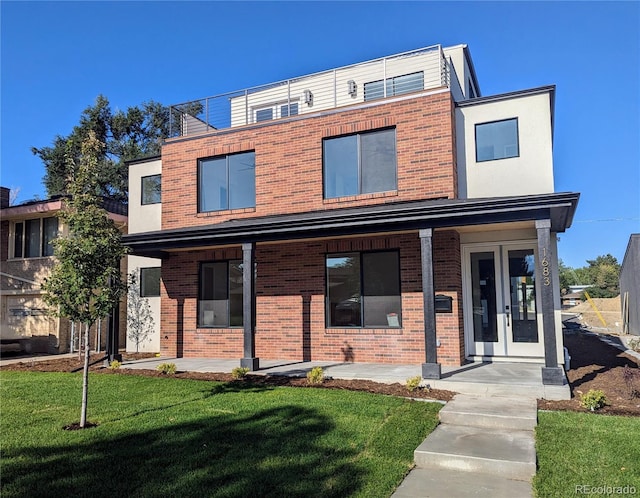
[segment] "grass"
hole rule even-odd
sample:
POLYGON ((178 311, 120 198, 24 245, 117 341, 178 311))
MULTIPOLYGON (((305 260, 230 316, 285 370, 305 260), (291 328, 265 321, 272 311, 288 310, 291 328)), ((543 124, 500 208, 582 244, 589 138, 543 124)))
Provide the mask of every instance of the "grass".
POLYGON ((77 497, 123 496, 152 497, 180 496, 237 497, 254 496, 277 497, 342 497, 347 496, 388 497, 412 465, 414 449, 435 426, 440 405, 356 392, 307 388, 267 388, 238 383, 217 383, 169 378, 90 374, 88 421, 100 424, 94 428, 76 431, 63 431, 63 426, 79 421, 81 378, 79 374, 20 372, 0 371, 1 414, 1 475, 0 494, 4 497, 72 496, 77 497))
POLYGON ((626 495, 640 493, 640 418, 601 415, 589 413, 561 412, 539 412, 536 433, 536 447, 538 462, 538 471, 533 481, 536 496, 547 498, 593 494, 601 496, 626 495), (625 486, 636 488, 634 492, 624 491, 625 486), (591 493, 586 492, 586 488, 577 486, 590 486, 591 493))

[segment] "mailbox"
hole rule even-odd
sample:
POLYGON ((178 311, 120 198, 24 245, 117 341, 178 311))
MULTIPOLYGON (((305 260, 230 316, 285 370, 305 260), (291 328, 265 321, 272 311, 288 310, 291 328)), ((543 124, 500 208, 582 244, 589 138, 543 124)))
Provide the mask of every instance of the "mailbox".
POLYGON ((435 309, 436 313, 452 313, 452 297, 444 295, 435 295, 435 309))

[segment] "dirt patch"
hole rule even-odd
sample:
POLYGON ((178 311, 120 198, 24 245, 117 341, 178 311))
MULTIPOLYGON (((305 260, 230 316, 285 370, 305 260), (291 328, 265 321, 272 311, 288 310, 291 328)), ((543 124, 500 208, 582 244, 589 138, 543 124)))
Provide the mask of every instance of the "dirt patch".
MULTIPOLYGON (((411 392, 403 385, 399 383, 388 384, 365 380, 349 380, 326 378, 323 384, 314 387, 349 390, 420 399, 428 399, 444 401, 450 401, 456 393, 450 391, 420 388, 411 392)), ((306 378, 301 378, 282 376, 247 375, 244 379, 234 380, 230 373, 177 372, 173 377, 179 378, 233 383, 238 389, 255 385, 268 387, 275 386, 308 387, 306 378)), ((26 361, 3 366, 2 370, 36 371, 43 372, 80 372, 83 367, 83 360, 76 358, 56 358, 51 360, 33 361, 26 361)), ((90 371, 103 374, 120 375, 141 375, 155 377, 163 377, 167 375, 156 370, 138 369, 126 369, 112 370, 104 367, 104 357, 100 355, 91 355, 90 371)), ((126 361, 151 357, 154 355, 140 355, 124 354, 122 359, 126 361)))
MULTIPOLYGON (((564 338, 565 345, 568 349, 571 356, 571 368, 567 373, 572 392, 572 400, 554 401, 538 400, 539 409, 557 410, 586 411, 580 404, 581 395, 587 393, 590 389, 602 390, 605 394, 608 404, 597 412, 602 413, 620 415, 640 416, 640 361, 615 347, 604 342, 598 336, 579 330, 566 332, 564 338)), ((615 336, 607 336, 608 340, 619 341, 615 336)))

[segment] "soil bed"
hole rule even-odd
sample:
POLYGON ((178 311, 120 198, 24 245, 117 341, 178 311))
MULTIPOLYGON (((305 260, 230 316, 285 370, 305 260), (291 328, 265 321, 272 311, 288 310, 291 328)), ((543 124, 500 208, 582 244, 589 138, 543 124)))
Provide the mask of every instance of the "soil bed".
MULTIPOLYGON (((567 373, 572 392, 572 399, 564 401, 538 400, 538 408, 548 410, 586 411, 580 404, 580 397, 591 389, 599 389, 605 393, 608 404, 597 413, 617 415, 640 416, 640 362, 635 358, 612 346, 601 341, 597 336, 586 333, 579 329, 565 332, 565 344, 571 356, 571 368, 567 373), (628 378, 631 372, 631 383, 625 380, 625 366, 628 378)), ((449 391, 433 389, 419 389, 409 392, 404 385, 398 383, 388 384, 364 380, 345 380, 327 378, 322 385, 314 387, 363 391, 373 393, 421 399, 430 399, 448 401, 456 394, 449 391)), ((306 378, 279 376, 248 375, 242 380, 234 380, 230 373, 177 372, 174 377, 201 380, 231 382, 237 383, 239 387, 250 385, 308 387, 306 378)), ((82 370, 82 359, 74 357, 34 361, 27 360, 3 366, 4 370, 77 372, 82 370)), ((115 372, 104 367, 103 355, 91 355, 91 370, 99 373, 115 375, 142 375, 159 377, 166 375, 154 370, 136 370, 122 369, 115 372)), ((155 356, 151 354, 124 354, 124 360, 142 359, 155 356)))

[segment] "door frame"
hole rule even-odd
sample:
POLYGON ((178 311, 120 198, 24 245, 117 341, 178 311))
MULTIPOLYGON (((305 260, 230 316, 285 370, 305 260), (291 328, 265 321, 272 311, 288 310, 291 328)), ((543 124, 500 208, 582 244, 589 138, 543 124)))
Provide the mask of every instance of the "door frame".
POLYGON ((536 239, 520 239, 518 240, 502 240, 487 242, 477 242, 461 244, 464 337, 465 343, 465 357, 470 360, 477 361, 507 361, 540 362, 544 360, 544 338, 542 324, 541 301, 541 283, 539 277, 535 279, 536 307, 536 314, 538 333, 538 343, 514 343, 511 326, 507 326, 507 318, 505 310, 506 301, 510 302, 508 266, 508 250, 528 249, 533 250, 536 271, 538 267, 538 251, 536 239), (495 260, 496 286, 496 317, 498 329, 498 343, 489 343, 491 347, 477 347, 478 343, 474 339, 473 309, 470 254, 475 252, 493 252, 495 260))

